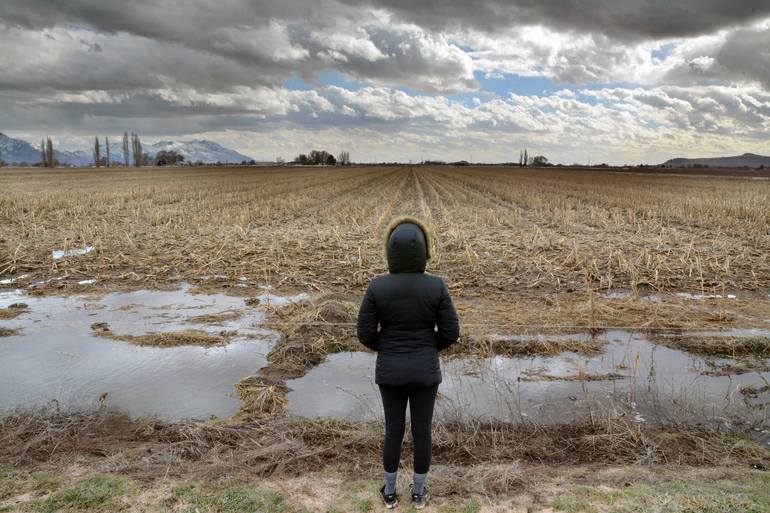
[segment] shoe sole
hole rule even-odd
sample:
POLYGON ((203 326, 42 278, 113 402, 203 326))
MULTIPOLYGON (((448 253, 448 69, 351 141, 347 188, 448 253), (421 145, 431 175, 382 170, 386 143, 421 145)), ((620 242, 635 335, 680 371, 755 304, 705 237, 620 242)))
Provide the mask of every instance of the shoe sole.
POLYGON ((391 504, 386 503, 384 504, 387 510, 388 509, 394 509, 397 507, 398 503, 398 501, 395 502, 391 504))

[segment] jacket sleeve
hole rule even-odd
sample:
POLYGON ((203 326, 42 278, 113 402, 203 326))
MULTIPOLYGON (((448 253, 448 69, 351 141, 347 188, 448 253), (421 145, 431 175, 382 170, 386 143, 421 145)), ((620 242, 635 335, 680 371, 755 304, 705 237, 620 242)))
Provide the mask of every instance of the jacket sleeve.
POLYGON ((379 339, 379 316, 374 299, 374 295, 370 284, 362 301, 359 311, 357 322, 357 335, 360 342, 371 350, 377 351, 379 339))
POLYGON ((437 346, 439 351, 446 349, 456 342, 459 337, 459 321, 449 292, 445 284, 442 284, 441 294, 436 318, 437 334, 437 346))

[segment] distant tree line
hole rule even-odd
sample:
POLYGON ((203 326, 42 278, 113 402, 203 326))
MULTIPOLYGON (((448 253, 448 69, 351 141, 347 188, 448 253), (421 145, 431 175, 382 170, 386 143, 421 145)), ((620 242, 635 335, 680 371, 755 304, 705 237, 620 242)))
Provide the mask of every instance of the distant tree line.
POLYGON ((137 133, 133 132, 129 135, 129 132, 124 132, 121 145, 122 153, 122 161, 111 159, 109 137, 104 137, 104 154, 102 154, 102 146, 98 136, 94 138, 93 157, 93 162, 95 167, 131 167, 129 166, 139 167, 151 165, 160 166, 178 165, 184 162, 184 156, 173 150, 164 150, 160 151, 153 157, 143 151, 142 143, 140 137, 137 133))
POLYGON ((300 154, 292 161, 296 164, 305 165, 348 165, 351 163, 349 151, 343 151, 336 157, 332 154, 324 150, 313 150, 308 154, 300 154))
POLYGON ((526 167, 530 165, 537 167, 542 167, 551 165, 546 157, 541 155, 533 157, 529 157, 527 148, 520 151, 520 156, 518 164, 521 167, 526 167))

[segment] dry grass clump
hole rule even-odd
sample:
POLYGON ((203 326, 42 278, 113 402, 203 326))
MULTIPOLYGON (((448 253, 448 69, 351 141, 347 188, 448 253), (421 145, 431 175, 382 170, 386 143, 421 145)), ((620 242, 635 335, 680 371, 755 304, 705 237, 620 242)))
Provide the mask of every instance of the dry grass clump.
POLYGON ((457 495, 464 496, 475 494, 491 497, 510 494, 512 492, 524 489, 530 484, 531 480, 522 469, 518 462, 508 463, 481 463, 467 466, 447 465, 432 465, 430 471, 430 493, 439 496, 457 495))
POLYGON ((243 401, 238 417, 245 419, 259 419, 280 414, 287 406, 285 380, 303 376, 309 369, 322 363, 328 354, 336 352, 363 349, 355 339, 355 329, 348 325, 355 321, 358 306, 348 296, 337 294, 323 294, 311 300, 293 304, 272 311, 276 325, 283 334, 267 355, 268 365, 259 370, 259 376, 251 376, 236 384, 237 393, 243 401))
POLYGON ((127 335, 117 334, 111 331, 108 323, 103 322, 91 324, 91 328, 94 334, 98 336, 115 340, 125 341, 140 346, 170 347, 187 346, 196 346, 209 347, 222 345, 226 345, 232 337, 236 335, 236 332, 228 331, 223 331, 216 334, 198 330, 190 330, 166 332, 158 332, 139 335, 127 335))
POLYGON ((20 334, 22 330, 18 328, 10 328, 0 327, 0 337, 7 337, 14 336, 20 334))
POLYGON ((562 338, 550 338, 546 335, 529 337, 525 336, 518 338, 486 335, 474 336, 463 333, 457 344, 451 346, 447 354, 456 355, 471 355, 483 357, 494 355, 500 355, 512 357, 531 356, 555 356, 567 352, 571 352, 589 356, 601 354, 606 342, 595 339, 589 339, 581 338, 581 334, 575 334, 575 338, 569 338, 569 334, 562 338))
POLYGON ((706 336, 660 335, 655 337, 655 341, 672 348, 704 356, 735 358, 750 356, 766 358, 770 358, 770 337, 756 336, 706 336))
POLYGON ((185 322, 196 324, 215 324, 235 320, 240 318, 243 316, 243 312, 239 310, 230 310, 213 314, 207 314, 191 317, 185 320, 185 322))
POLYGON ((739 392, 743 395, 747 397, 756 398, 763 394, 770 392, 770 385, 765 385, 760 387, 753 385, 749 385, 747 386, 743 386, 739 388, 739 392))
POLYGON ((323 294, 311 300, 290 305, 274 312, 276 325, 283 335, 267 356, 271 371, 285 379, 299 377, 309 369, 319 364, 325 359, 327 354, 344 351, 366 350, 357 342, 354 325, 358 310, 358 303, 350 296, 343 294, 323 294))
POLYGON ((237 393, 242 402, 238 416, 242 418, 255 419, 275 416, 283 413, 288 403, 286 396, 288 389, 283 383, 259 376, 248 376, 234 385, 237 393))
MULTIPOLYGON (((19 465, 53 461, 69 456, 98 455, 120 464, 119 470, 152 478, 167 475, 218 475, 245 472, 255 475, 296 475, 331 468, 356 474, 379 467, 383 428, 380 423, 279 418, 236 424, 193 422, 168 423, 150 419, 134 420, 112 412, 76 415, 19 413, 0 419, 0 465, 19 465)), ((570 425, 545 426, 471 421, 460 423, 438 423, 434 429, 434 461, 437 466, 450 466, 437 473, 444 486, 454 486, 458 480, 466 480, 469 487, 485 487, 488 493, 519 486, 524 479, 511 468, 504 472, 503 467, 515 461, 556 464, 602 463, 606 464, 745 465, 766 468, 770 465, 770 451, 750 440, 698 428, 682 427, 672 430, 618 420, 570 425), (454 470, 449 467, 486 465, 477 469, 454 470), (492 479, 491 474, 499 469, 502 473, 492 479)), ((411 446, 407 441, 403 457, 410 458, 411 446)))
POLYGON ((620 380, 629 378, 629 376, 615 373, 591 374, 587 374, 581 371, 575 374, 559 375, 554 375, 544 374, 543 371, 523 371, 518 380, 530 382, 537 381, 573 381, 586 382, 599 381, 620 380))
POLYGON ((21 303, 15 303, 10 305, 6 308, 0 308, 0 320, 8 320, 13 319, 27 311, 28 305, 21 303))
POLYGON ((734 376, 742 374, 757 372, 758 373, 770 371, 770 363, 766 358, 748 357, 743 357, 730 363, 722 363, 707 359, 705 362, 709 368, 701 372, 702 375, 715 377, 722 376, 734 376))

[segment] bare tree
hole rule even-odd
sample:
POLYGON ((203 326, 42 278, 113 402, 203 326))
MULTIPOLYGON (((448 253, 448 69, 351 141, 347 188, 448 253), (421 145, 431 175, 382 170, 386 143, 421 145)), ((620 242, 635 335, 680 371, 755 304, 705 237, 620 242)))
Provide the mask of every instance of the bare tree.
POLYGON ((94 163, 97 168, 99 168, 101 164, 101 157, 100 146, 98 138, 99 137, 95 137, 94 148, 93 153, 94 163))
POLYGON ((350 163, 350 155, 348 151, 343 151, 338 155, 337 162, 338 164, 343 165, 349 165, 350 163))
POLYGON ((48 167, 54 167, 56 164, 53 154, 53 145, 51 137, 46 137, 46 159, 48 167))
POLYGON ((106 163, 106 167, 111 167, 110 154, 109 140, 108 137, 105 137, 105 145, 106 163))
POLYGON ((137 133, 132 133, 132 144, 134 159, 134 167, 141 167, 143 163, 143 157, 141 141, 137 133))
POLYGON ((523 165, 526 167, 528 164, 528 154, 527 149, 524 149, 523 165))
POLYGON ((129 167, 129 140, 128 133, 124 132, 123 136, 122 147, 123 151, 124 165, 125 167, 129 167))
POLYGON ((47 157, 45 145, 45 140, 41 138, 41 144, 40 148, 41 156, 41 167, 48 167, 47 161, 47 157))

